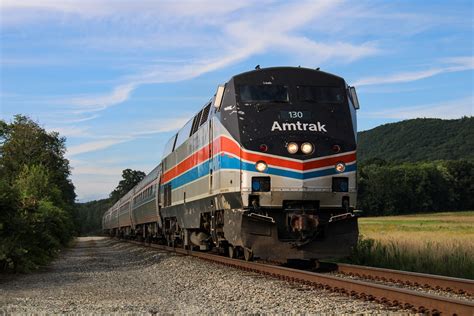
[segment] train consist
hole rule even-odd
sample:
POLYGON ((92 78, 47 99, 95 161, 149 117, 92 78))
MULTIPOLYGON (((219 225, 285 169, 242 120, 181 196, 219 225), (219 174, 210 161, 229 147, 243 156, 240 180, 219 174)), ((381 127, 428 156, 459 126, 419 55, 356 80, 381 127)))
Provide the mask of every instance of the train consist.
POLYGON ((274 67, 246 72, 232 77, 225 85, 219 86, 213 98, 170 139, 165 147, 161 163, 105 213, 103 220, 103 231, 113 236, 144 240, 193 249, 207 250, 216 249, 232 257, 243 257, 247 260, 257 257, 267 260, 283 261, 292 259, 315 260, 346 256, 357 241, 358 235, 357 217, 353 213, 356 200, 356 111, 359 107, 355 89, 347 85, 343 78, 317 70, 297 67, 274 67))

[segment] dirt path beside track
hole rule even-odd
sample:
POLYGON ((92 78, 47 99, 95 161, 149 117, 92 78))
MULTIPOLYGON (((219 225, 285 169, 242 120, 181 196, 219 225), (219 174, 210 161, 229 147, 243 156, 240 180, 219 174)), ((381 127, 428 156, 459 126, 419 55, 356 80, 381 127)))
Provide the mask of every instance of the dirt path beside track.
POLYGON ((200 313, 329 313, 333 314, 370 312, 381 313, 393 311, 381 305, 353 299, 323 290, 316 290, 310 287, 264 277, 257 274, 245 272, 206 262, 194 258, 176 255, 100 237, 79 237, 74 247, 66 251, 54 262, 42 271, 26 275, 4 277, 0 279, 0 314, 9 313, 142 313, 150 314, 161 313, 195 314, 200 313))

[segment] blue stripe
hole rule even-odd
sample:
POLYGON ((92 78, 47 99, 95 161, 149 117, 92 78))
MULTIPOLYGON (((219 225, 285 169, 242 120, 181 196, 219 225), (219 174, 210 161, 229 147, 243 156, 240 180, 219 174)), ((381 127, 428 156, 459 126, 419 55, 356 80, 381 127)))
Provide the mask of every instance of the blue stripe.
MULTIPOLYGON (((304 180, 320 177, 339 174, 333 167, 329 167, 326 169, 303 173, 299 172, 281 169, 270 166, 263 174, 276 175, 295 179, 304 180)), ((207 161, 191 169, 179 176, 171 180, 172 189, 178 188, 188 183, 196 180, 209 174, 209 159, 207 161)), ((238 170, 242 167, 242 170, 251 171, 256 171, 255 167, 255 163, 251 163, 243 161, 241 163, 240 159, 230 156, 225 155, 223 156, 218 156, 218 159, 214 159, 213 167, 214 171, 223 169, 238 170)), ((351 172, 356 170, 356 165, 355 163, 351 165, 347 165, 344 173, 351 172)))
POLYGON ((171 185, 172 189, 174 189, 182 186, 186 184, 209 174, 209 160, 208 160, 203 163, 191 169, 177 177, 172 180, 171 181, 171 185))

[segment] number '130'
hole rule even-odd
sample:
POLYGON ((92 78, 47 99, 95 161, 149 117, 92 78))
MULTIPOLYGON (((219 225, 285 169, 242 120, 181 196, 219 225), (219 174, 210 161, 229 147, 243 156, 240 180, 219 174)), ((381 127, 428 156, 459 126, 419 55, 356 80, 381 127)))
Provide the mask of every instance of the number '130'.
POLYGON ((303 118, 303 112, 299 111, 290 111, 289 113, 289 117, 292 118, 303 118))

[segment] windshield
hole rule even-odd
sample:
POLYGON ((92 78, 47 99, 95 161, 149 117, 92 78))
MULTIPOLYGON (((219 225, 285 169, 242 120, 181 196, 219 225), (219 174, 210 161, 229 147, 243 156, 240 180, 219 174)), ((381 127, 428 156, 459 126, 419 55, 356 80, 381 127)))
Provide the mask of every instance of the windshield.
POLYGON ((242 102, 252 102, 256 101, 263 102, 289 102, 288 88, 286 86, 274 85, 239 85, 240 98, 242 102))
POLYGON ((329 87, 307 86, 297 86, 298 96, 299 101, 315 102, 328 103, 342 103, 344 100, 344 92, 341 88, 337 87, 329 87))

